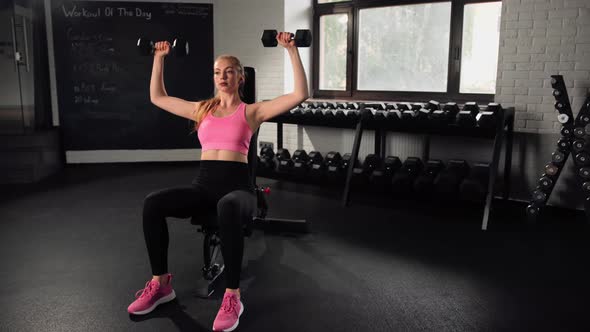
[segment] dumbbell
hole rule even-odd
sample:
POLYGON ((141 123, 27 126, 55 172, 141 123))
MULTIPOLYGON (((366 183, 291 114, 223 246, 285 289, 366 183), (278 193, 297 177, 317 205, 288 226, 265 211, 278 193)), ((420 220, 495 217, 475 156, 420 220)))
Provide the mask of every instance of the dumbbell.
POLYGON ((406 122, 412 122, 414 121, 416 116, 418 115, 416 110, 414 109, 412 105, 404 103, 405 104, 398 104, 398 108, 400 109, 401 115, 401 119, 406 122))
POLYGON ((478 201, 484 201, 488 190, 490 163, 474 163, 471 169, 469 174, 462 182, 459 189, 462 199, 467 200, 478 201))
POLYGON ((586 181, 590 180, 590 167, 582 167, 578 169, 578 174, 582 179, 586 181))
POLYGON ((434 191, 433 186, 434 180, 439 173, 444 169, 444 163, 440 160, 427 160, 424 171, 418 176, 414 182, 413 187, 414 191, 421 197, 431 197, 434 191))
POLYGON ((305 107, 304 104, 301 104, 290 110, 289 115, 291 117, 295 120, 301 117, 302 115, 302 111, 305 107))
MULTIPOLYGON (((346 175, 348 171, 349 166, 352 161, 352 157, 351 153, 346 153, 342 156, 342 160, 340 166, 340 171, 344 174, 346 175)), ((359 159, 355 160, 352 167, 357 167, 359 164, 359 159)))
POLYGON ((569 151, 571 144, 571 143, 570 139, 563 137, 559 139, 557 143, 557 146, 560 151, 565 152, 569 151))
POLYGON ((537 184, 540 189, 545 192, 549 192, 553 186, 554 184, 554 182, 552 178, 548 175, 545 174, 539 179, 537 184))
POLYGON ((316 151, 311 151, 309 154, 309 172, 311 176, 314 180, 319 181, 323 180, 325 174, 326 168, 326 164, 324 163, 324 159, 320 152, 316 151))
POLYGON ((300 176, 304 176, 307 173, 309 157, 305 150, 301 149, 299 149, 294 152, 292 156, 293 164, 293 173, 300 176))
POLYGON ((328 180, 336 181, 340 180, 343 175, 341 166, 342 162, 342 157, 340 153, 335 151, 331 151, 326 155, 325 162, 326 168, 326 172, 328 180))
POLYGON ((462 110, 457 114, 457 124, 461 127, 466 127, 471 128, 476 126, 477 122, 476 117, 479 112, 479 105, 475 102, 466 102, 462 110))
POLYGON ((565 161, 565 153, 559 150, 557 150, 552 153, 552 162, 557 165, 562 165, 565 161))
POLYGON ((399 109, 397 108, 397 104, 393 103, 388 103, 390 104, 386 104, 385 120, 389 123, 395 123, 401 119, 401 113, 399 109))
POLYGON ((561 129, 560 132, 563 137, 572 137, 573 135, 573 127, 564 125, 561 129))
POLYGON ((468 177, 469 171, 469 166, 465 160, 448 160, 447 168, 440 172, 438 176, 436 177, 434 182, 435 190, 440 198, 447 197, 451 197, 456 194, 457 194, 460 188, 460 185, 464 178, 468 177))
MULTIPOLYGON (((171 47, 171 51, 175 56, 180 57, 185 56, 189 54, 189 44, 188 42, 178 38, 175 38, 172 43, 171 47)), ((155 48, 155 43, 151 40, 142 37, 137 40, 137 47, 140 54, 146 56, 154 54, 155 48)))
POLYGON ((337 108, 337 104, 332 102, 327 102, 325 103, 324 104, 324 115, 323 122, 326 123, 333 123, 335 117, 335 113, 337 108))
POLYGON ((421 122, 426 122, 429 118, 431 113, 435 111, 440 109, 440 104, 436 101, 432 100, 425 104, 419 104, 417 105, 422 106, 419 110, 415 111, 417 112, 416 119, 421 122))
POLYGON ((386 108, 385 104, 383 103, 368 103, 366 104, 365 105, 365 109, 370 111, 371 112, 368 118, 370 120, 384 120, 385 117, 384 112, 386 108))
POLYGON ((402 164, 398 156, 387 156, 382 164, 382 166, 372 171, 369 177, 369 182, 374 190, 380 192, 385 192, 389 190, 392 178, 395 172, 400 168, 402 164))
POLYGON ((499 119, 499 115, 501 112, 501 108, 500 104, 494 103, 489 103, 484 111, 479 112, 476 116, 476 119, 478 127, 487 129, 491 129, 495 128, 499 119))
POLYGON ((533 203, 538 206, 544 205, 548 198, 548 194, 539 188, 536 188, 532 193, 532 198, 531 198, 533 203))
POLYGON ((278 149, 276 154, 276 158, 278 162, 277 172, 281 173, 289 173, 292 171, 293 167, 293 161, 290 154, 288 150, 289 149, 278 149))
POLYGON ((531 203, 526 207, 526 211, 527 219, 529 222, 534 222, 538 218, 540 211, 540 207, 533 203, 531 203))
POLYGON ((345 111, 347 108, 347 104, 345 103, 337 103, 336 109, 334 113, 335 123, 338 124, 344 124, 346 121, 346 115, 345 111))
POLYGON ((359 167, 354 167, 352 177, 352 184, 359 186, 365 186, 369 184, 369 177, 375 169, 380 169, 382 160, 379 155, 373 154, 368 154, 365 158, 361 166, 359 167))
MULTIPOLYGON (((312 35, 310 30, 307 29, 303 30, 297 30, 295 34, 291 34, 291 40, 295 39, 295 46, 300 47, 310 47, 312 42, 312 35)), ((264 30, 262 35, 261 40, 265 48, 266 47, 275 47, 279 44, 276 38, 278 34, 277 30, 264 30)))
POLYGON ((443 106, 442 110, 437 110, 433 111, 430 115, 430 121, 433 126, 445 126, 449 123, 455 121, 456 116, 459 112, 459 108, 455 102, 449 102, 443 106))
POLYGON ((590 166, 590 154, 587 152, 584 151, 577 153, 574 158, 574 161, 577 166, 590 166))
POLYGON ((572 150, 572 151, 576 153, 581 152, 585 149, 586 145, 585 140, 581 139, 577 139, 573 141, 571 146, 572 150))
POLYGON ((267 146, 261 149, 260 156, 259 164, 260 166, 258 169, 260 174, 271 174, 275 171, 276 163, 274 159, 275 155, 273 149, 267 146))
POLYGON ((420 158, 414 157, 408 157, 404 162, 401 167, 394 175, 392 178, 391 185, 392 192, 395 194, 405 194, 409 196, 413 193, 413 184, 415 180, 419 175, 422 171, 424 167, 423 163, 420 158))
MULTIPOLYGON (((548 163, 545 167, 545 173, 551 176, 555 176, 559 171, 559 167, 556 165, 552 163, 548 163)), ((589 176, 590 174, 590 169, 589 171, 589 176)))
POLYGON ((573 134, 575 138, 583 138, 585 135, 585 131, 583 127, 575 127, 573 130, 573 134))

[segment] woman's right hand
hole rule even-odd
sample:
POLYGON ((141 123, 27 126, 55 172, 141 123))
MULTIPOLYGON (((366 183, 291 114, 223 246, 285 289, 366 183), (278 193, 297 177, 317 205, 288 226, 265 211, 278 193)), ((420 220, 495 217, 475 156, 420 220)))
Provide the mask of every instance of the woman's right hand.
POLYGON ((159 41, 155 43, 154 48, 154 56, 159 57, 163 57, 169 54, 170 48, 170 43, 167 41, 159 41))

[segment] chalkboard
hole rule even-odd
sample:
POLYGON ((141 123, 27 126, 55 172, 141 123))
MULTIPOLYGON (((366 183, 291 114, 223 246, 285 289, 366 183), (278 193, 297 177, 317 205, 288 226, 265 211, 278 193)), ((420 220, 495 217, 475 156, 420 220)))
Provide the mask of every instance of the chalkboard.
POLYGON ((158 108, 150 103, 149 88, 153 56, 141 56, 137 50, 137 41, 139 37, 155 40, 172 40, 176 37, 188 40, 190 47, 189 57, 177 58, 170 54, 166 58, 164 66, 164 81, 168 95, 194 101, 211 97, 213 93, 213 4, 63 1, 52 1, 52 14, 57 86, 60 123, 65 150, 167 149, 200 147, 197 136, 193 131, 194 123, 158 108))

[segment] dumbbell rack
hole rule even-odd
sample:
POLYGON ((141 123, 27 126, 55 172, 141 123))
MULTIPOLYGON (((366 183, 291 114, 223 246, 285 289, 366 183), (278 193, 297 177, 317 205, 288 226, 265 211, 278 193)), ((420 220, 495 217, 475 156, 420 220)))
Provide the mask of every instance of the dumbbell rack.
MULTIPOLYGON (((514 118, 514 108, 500 108, 498 118, 502 120, 497 121, 495 128, 488 129, 475 127, 471 128, 465 128, 454 125, 450 125, 442 127, 413 125, 403 122, 392 124, 377 120, 372 120, 362 114, 368 112, 361 102, 360 109, 360 115, 357 121, 353 122, 347 121, 343 123, 319 123, 313 119, 300 118, 296 119, 289 117, 279 116, 267 121, 277 123, 277 149, 281 149, 283 145, 283 123, 349 129, 355 129, 353 148, 351 152, 351 160, 354 161, 358 159, 363 130, 375 130, 375 153, 380 155, 382 159, 385 157, 386 133, 391 131, 398 132, 405 132, 426 135, 425 146, 425 158, 429 157, 430 135, 472 137, 494 139, 494 145, 490 173, 482 223, 482 229, 486 231, 494 192, 494 186, 496 179, 502 145, 505 139, 506 143, 503 198, 508 199, 510 187, 510 180, 514 118)), ((342 200, 343 206, 350 206, 350 193, 353 171, 355 163, 351 162, 348 167, 342 200)))
POLYGON ((583 191, 586 195, 584 206, 585 213, 588 220, 590 220, 590 148, 587 143, 588 138, 590 135, 590 95, 588 95, 575 120, 572 112, 566 87, 562 75, 552 75, 551 84, 553 89, 553 95, 556 101, 555 106, 558 116, 558 121, 562 124, 561 133, 561 137, 558 141, 557 150, 553 152, 551 160, 545 167, 545 171, 538 183, 537 187, 531 192, 531 200, 526 209, 527 219, 531 222, 535 222, 539 216, 542 208, 545 206, 566 163, 568 157, 572 154, 575 167, 577 168, 577 177, 582 184, 583 191))

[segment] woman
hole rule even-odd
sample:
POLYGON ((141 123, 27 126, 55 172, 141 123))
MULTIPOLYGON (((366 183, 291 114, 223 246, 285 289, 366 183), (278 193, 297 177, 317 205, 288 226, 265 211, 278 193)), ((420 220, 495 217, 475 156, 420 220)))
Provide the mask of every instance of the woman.
POLYGON ((214 64, 214 81, 217 92, 214 98, 198 102, 191 102, 166 95, 163 80, 163 59, 169 52, 170 46, 168 42, 156 42, 150 88, 151 102, 162 109, 194 121, 202 147, 199 174, 190 186, 170 188, 151 193, 145 198, 143 214, 144 234, 153 276, 143 289, 136 293, 136 299, 128 308, 128 313, 140 315, 150 313, 157 305, 173 300, 176 296, 171 284, 172 274, 168 273, 167 252, 169 238, 165 217, 187 218, 198 214, 205 215, 209 209, 217 209, 220 232, 222 254, 224 258, 227 286, 222 303, 213 325, 214 331, 231 331, 237 328, 244 306, 240 300, 239 280, 243 254, 243 222, 253 215, 255 208, 255 196, 248 171, 247 157, 251 136, 263 122, 289 110, 308 98, 307 80, 298 52, 290 33, 280 32, 275 39, 289 52, 294 72, 295 87, 293 92, 268 101, 247 105, 240 100, 239 90, 245 80, 243 68, 236 57, 223 55, 217 58, 214 64))

